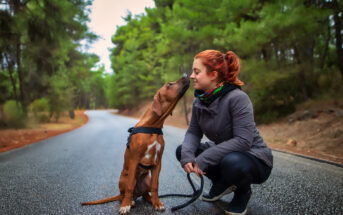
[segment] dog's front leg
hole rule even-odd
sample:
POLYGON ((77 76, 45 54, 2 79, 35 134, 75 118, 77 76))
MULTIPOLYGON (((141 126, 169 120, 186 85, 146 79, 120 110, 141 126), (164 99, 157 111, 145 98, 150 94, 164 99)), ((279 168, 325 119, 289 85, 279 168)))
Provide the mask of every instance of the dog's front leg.
POLYGON ((119 212, 121 214, 127 214, 130 212, 132 201, 133 194, 135 186, 135 181, 136 170, 138 163, 138 161, 132 160, 129 165, 127 180, 125 188, 125 194, 120 207, 119 212))
POLYGON ((161 202, 158 196, 159 177, 159 175, 161 168, 161 162, 159 162, 151 171, 151 201, 153 206, 155 210, 162 211, 166 210, 165 209, 164 205, 161 202))

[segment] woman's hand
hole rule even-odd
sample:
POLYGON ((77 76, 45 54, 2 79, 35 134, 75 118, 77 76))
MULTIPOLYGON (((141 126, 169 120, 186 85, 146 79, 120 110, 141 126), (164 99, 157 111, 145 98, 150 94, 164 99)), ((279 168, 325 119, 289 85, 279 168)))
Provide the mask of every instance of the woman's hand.
POLYGON ((186 163, 184 166, 184 170, 186 173, 190 173, 194 171, 193 166, 194 165, 190 162, 186 163))
POLYGON ((196 174, 200 177, 200 175, 204 175, 205 174, 200 168, 197 164, 198 163, 194 163, 193 169, 196 174))
POLYGON ((200 175, 204 175, 205 174, 196 163, 194 163, 188 162, 190 163, 186 163, 184 166, 184 170, 186 173, 190 173, 192 172, 196 173, 200 178, 200 175))

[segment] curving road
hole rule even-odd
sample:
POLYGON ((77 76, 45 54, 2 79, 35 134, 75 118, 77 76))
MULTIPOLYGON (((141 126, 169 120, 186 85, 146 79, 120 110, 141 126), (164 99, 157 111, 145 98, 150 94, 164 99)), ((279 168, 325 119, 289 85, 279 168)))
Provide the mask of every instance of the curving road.
MULTIPOLYGON (((119 207, 119 202, 114 202, 102 205, 90 206, 80 206, 80 202, 111 196, 119 192, 117 185, 123 162, 123 155, 128 134, 127 129, 135 124, 138 120, 111 114, 106 111, 86 111, 89 118, 88 124, 73 131, 12 151, 0 154, 0 214, 26 215, 34 214, 117 214, 119 207)), ((343 168, 279 152, 273 151, 274 157, 274 168, 268 181, 261 185, 253 185, 253 197, 249 204, 248 214, 252 215, 303 214, 343 214, 343 168)), ((185 130, 165 125, 163 130, 166 144, 160 177, 160 194, 169 193, 190 193, 191 189, 184 173, 175 157, 175 149, 181 142, 184 136, 185 130)), ((191 205, 174 213, 175 214, 223 214, 223 208, 232 199, 232 194, 215 203, 209 203, 198 200, 191 205)), ((151 205, 139 199, 132 210, 132 214, 172 214, 170 208, 182 202, 186 199, 169 197, 162 200, 168 210, 164 212, 155 212, 151 205)), ((205 190, 209 190, 210 182, 205 180, 205 190)))

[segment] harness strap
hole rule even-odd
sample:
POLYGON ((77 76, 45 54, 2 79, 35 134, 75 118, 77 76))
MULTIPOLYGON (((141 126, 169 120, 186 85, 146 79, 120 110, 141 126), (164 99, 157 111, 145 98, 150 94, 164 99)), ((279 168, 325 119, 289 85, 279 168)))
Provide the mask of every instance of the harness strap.
POLYGON ((129 134, 130 133, 128 137, 127 144, 126 144, 128 149, 129 147, 130 149, 130 144, 132 135, 136 134, 137 133, 141 133, 154 134, 158 134, 163 135, 162 129, 160 128, 144 127, 132 127, 128 129, 129 134))

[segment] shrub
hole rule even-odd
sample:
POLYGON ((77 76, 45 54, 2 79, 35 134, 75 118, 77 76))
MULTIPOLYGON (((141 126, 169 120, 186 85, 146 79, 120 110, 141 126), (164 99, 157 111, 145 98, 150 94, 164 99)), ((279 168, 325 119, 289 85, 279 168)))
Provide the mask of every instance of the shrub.
POLYGON ((50 115, 49 117, 50 110, 49 99, 45 98, 41 98, 36 100, 30 104, 29 109, 33 112, 36 119, 40 122, 46 122, 50 121, 50 115))
POLYGON ((40 98, 42 99, 38 99, 33 102, 30 106, 32 110, 35 114, 39 112, 48 112, 50 111, 49 100, 46 98, 40 98))
POLYGON ((256 101, 255 110, 256 117, 256 121, 262 123, 268 123, 273 121, 279 118, 287 115, 295 111, 295 106, 299 99, 299 94, 300 90, 298 88, 299 84, 297 82, 295 77, 289 76, 290 77, 281 78, 277 80, 269 85, 265 86, 265 89, 260 89, 259 93, 255 97, 256 101))
POLYGON ((14 100, 10 100, 6 101, 3 108, 4 120, 5 123, 7 127, 14 128, 21 128, 25 127, 27 119, 26 115, 22 109, 21 105, 14 100))
POLYGON ((269 123, 289 114, 295 111, 295 107, 297 103, 301 101, 300 86, 297 74, 294 72, 289 72, 289 74, 283 75, 278 75, 266 81, 255 82, 253 88, 249 90, 249 96, 251 97, 254 107, 255 119, 257 123, 269 123))

